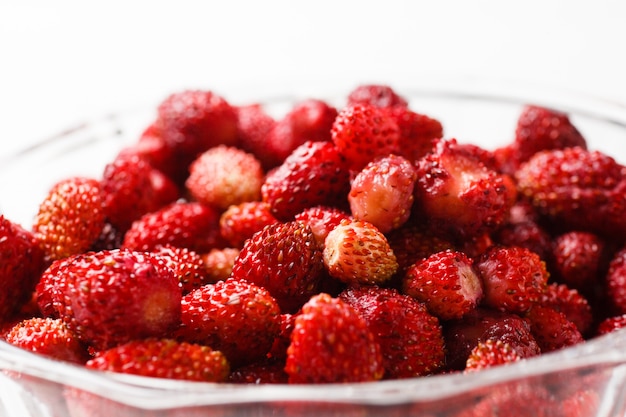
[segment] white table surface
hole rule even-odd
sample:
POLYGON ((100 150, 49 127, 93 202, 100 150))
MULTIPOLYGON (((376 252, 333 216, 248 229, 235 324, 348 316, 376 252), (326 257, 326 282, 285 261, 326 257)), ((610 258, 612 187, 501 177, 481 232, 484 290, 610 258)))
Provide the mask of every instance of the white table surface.
POLYGON ((523 2, 445 0, 441 1, 361 1, 321 0, 310 2, 265 0, 148 2, 111 0, 106 2, 1 0, 0 5, 0 157, 81 121, 136 104, 156 103, 173 91, 184 88, 209 88, 224 94, 254 94, 310 83, 323 83, 343 88, 363 82, 402 83, 446 75, 516 80, 568 89, 626 102, 626 2, 622 0, 577 1, 527 0, 523 2))

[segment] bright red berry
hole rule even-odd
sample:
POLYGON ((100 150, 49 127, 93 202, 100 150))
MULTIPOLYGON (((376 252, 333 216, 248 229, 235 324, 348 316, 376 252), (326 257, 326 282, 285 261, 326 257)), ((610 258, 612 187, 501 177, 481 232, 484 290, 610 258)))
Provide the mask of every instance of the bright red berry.
POLYGON ((626 314, 621 314, 623 315, 612 316, 605 319, 600 322, 597 328, 596 333, 598 335, 602 335, 610 333, 626 327, 626 314))
POLYGON ((206 382, 225 382, 230 372, 229 362, 221 352, 213 350, 207 346, 178 342, 174 340, 149 338, 142 340, 135 340, 97 353, 95 357, 87 362, 87 368, 105 371, 161 378, 206 382))
POLYGON ((348 198, 352 215, 355 219, 367 221, 373 224, 383 233, 396 229, 406 222, 410 216, 413 203, 414 184, 417 176, 413 164, 401 156, 391 155, 369 162, 364 169, 358 173, 351 183, 351 187, 348 198))
POLYGON ((259 200, 261 196, 261 187, 264 177, 264 173, 260 163, 255 156, 238 148, 221 145, 208 149, 191 163, 189 176, 186 181, 186 187, 192 197, 199 202, 216 207, 221 210, 226 210, 229 206, 249 201, 259 200))
POLYGON ((487 306, 501 310, 517 313, 527 312, 533 304, 539 301, 547 286, 548 274, 545 264, 538 255, 525 248, 515 247, 494 247, 482 256, 477 263, 476 267, 483 281, 484 291, 484 302, 487 306))
POLYGON ((351 218, 350 214, 338 208, 321 206, 315 206, 306 209, 296 215, 295 220, 304 223, 310 227, 318 243, 319 243, 322 247, 329 232, 344 220, 352 219, 351 218))
POLYGON ((104 225, 105 219, 100 183, 94 179, 79 177, 71 177, 56 183, 49 191, 47 195, 41 203, 32 228, 35 237, 49 261, 60 259, 86 251, 99 236, 104 225))
POLYGON ((398 264, 396 258, 385 236, 372 224, 364 221, 354 220, 344 220, 326 236, 323 252, 323 262, 331 276, 343 282, 350 284, 381 284, 390 279, 393 274, 398 270, 398 264))
POLYGON ((182 302, 181 326, 177 332, 177 338, 183 341, 202 344, 222 352, 233 366, 254 362, 266 356, 280 330, 280 309, 276 301, 267 290, 242 280, 228 279, 201 287, 184 296, 182 302))
POLYGON ((432 314, 443 320, 456 319, 460 318, 476 307, 483 298, 483 287, 481 279, 473 269, 473 261, 461 252, 448 250, 433 254, 409 267, 403 281, 403 292, 408 295, 424 303, 432 314))
POLYGON ((552 308, 539 305, 534 305, 526 315, 529 320, 531 328, 531 332, 541 349, 542 353, 545 353, 557 350, 583 342, 583 337, 574 323, 568 320, 564 313, 558 311, 552 308))
POLYGON ((348 105, 354 105, 358 104, 367 105, 384 108, 399 107, 405 107, 408 105, 407 100, 400 95, 389 85, 377 84, 362 84, 350 91, 347 97, 347 101, 348 105))
POLYGON ((615 253, 610 262, 608 271, 605 280, 606 280, 607 296, 608 301, 617 314, 622 314, 626 313, 626 248, 624 248, 615 253))
POLYGON ((278 157, 273 151, 269 145, 269 135, 277 121, 266 112, 262 105, 258 104, 249 104, 251 105, 240 106, 235 108, 238 116, 237 123, 239 142, 239 146, 245 151, 253 154, 261 163, 264 169, 268 170, 281 164, 283 160, 278 157))
POLYGON ((232 247, 239 248, 243 247, 245 241, 251 237, 255 233, 261 230, 268 225, 278 223, 278 221, 271 212, 269 204, 259 201, 249 201, 231 206, 222 213, 220 219, 220 231, 221 235, 232 247))
POLYGON ((434 254, 442 251, 454 249, 454 245, 450 242, 419 226, 412 224, 405 224, 404 226, 387 234, 388 241, 398 261, 398 272, 403 278, 407 269, 414 264, 434 254))
POLYGON ((575 324, 581 334, 588 334, 594 321, 594 316, 588 300, 575 289, 569 287, 565 284, 560 284, 553 282, 547 286, 538 303, 540 305, 549 307, 564 314, 568 320, 575 324))
POLYGON ((233 266, 232 275, 235 279, 245 280, 267 289, 278 302, 283 312, 295 312, 313 295, 317 292, 322 273, 322 252, 310 228, 302 223, 294 221, 285 223, 278 223, 267 226, 247 240, 233 266))
POLYGON ((601 237, 593 233, 576 231, 570 231, 556 237, 553 242, 552 253, 552 260, 551 264, 554 278, 561 282, 566 284, 571 287, 582 291, 586 291, 601 281, 605 264, 605 252, 606 243, 601 237))
POLYGON ((472 372, 477 371, 495 366, 503 365, 513 363, 521 359, 518 353, 512 349, 510 345, 500 340, 488 339, 484 341, 478 342, 477 346, 472 349, 466 363, 465 372, 472 372))
POLYGON ((445 359, 444 344, 441 326, 438 319, 428 312, 425 305, 392 289, 386 289, 370 286, 371 287, 349 288, 341 293, 339 297, 353 307, 366 321, 377 342, 380 346, 385 372, 384 379, 410 378, 435 373, 443 367, 445 359))
POLYGON ((233 266, 236 259, 239 255, 240 251, 238 248, 215 248, 201 255, 205 269, 206 283, 214 283, 225 280, 231 276, 233 266))
POLYGON ((126 249, 78 254, 55 262, 45 271, 37 289, 40 305, 44 312, 52 309, 81 340, 96 349, 104 349, 140 338, 165 336, 177 326, 180 316, 181 292, 177 278, 164 260, 147 253, 133 252, 126 249))
POLYGON ((406 107, 400 106, 395 106, 388 109, 390 115, 396 122, 400 130, 400 145, 399 154, 413 162, 421 158, 431 151, 435 140, 443 137, 443 126, 439 121, 426 115, 417 113, 406 107))
POLYGON ((187 248, 168 245, 164 245, 159 247, 153 251, 154 254, 164 259, 168 267, 173 270, 183 294, 187 294, 193 290, 206 284, 210 281, 207 275, 207 269, 202 256, 194 251, 187 248))
POLYGON ((267 175, 262 188, 262 200, 269 204, 275 217, 283 221, 292 220, 295 215, 310 207, 321 205, 336 207, 346 205, 345 201, 349 188, 349 172, 345 159, 339 154, 339 149, 330 142, 314 142, 308 141, 294 150, 281 165, 267 175))
POLYGON ((375 381, 382 378, 384 371, 380 348, 366 322, 354 308, 340 299, 330 297, 327 293, 321 293, 314 296, 303 306, 302 311, 297 317, 291 337, 291 343, 288 349, 285 370, 289 376, 289 383, 319 383, 375 381))

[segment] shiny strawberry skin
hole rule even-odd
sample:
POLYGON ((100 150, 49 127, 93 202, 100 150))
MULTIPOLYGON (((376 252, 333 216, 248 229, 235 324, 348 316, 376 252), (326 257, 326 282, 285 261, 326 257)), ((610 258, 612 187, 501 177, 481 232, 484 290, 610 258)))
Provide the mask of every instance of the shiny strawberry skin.
POLYGON ((403 97, 391 86, 383 84, 360 84, 347 94, 347 105, 364 104, 382 108, 403 107, 407 107, 408 105, 407 100, 403 97))
POLYGON ((278 302, 283 312, 287 313, 296 311, 313 295, 317 292, 322 273, 322 252, 310 228, 302 223, 293 221, 285 223, 278 223, 267 226, 247 240, 234 263, 232 273, 233 278, 250 282, 267 289, 278 302))
POLYGON ((295 326, 291 335, 291 342, 288 348, 285 370, 289 376, 288 381, 294 384, 310 383, 355 382, 374 381, 382 378, 384 371, 380 348, 365 321, 352 306, 339 299, 330 297, 328 294, 322 293, 312 297, 303 307, 301 312, 296 318, 295 326))
POLYGON ((483 342, 478 342, 477 346, 473 348, 467 360, 465 372, 473 372, 499 365, 509 364, 517 361, 521 359, 517 352, 512 349, 510 345, 499 340, 488 339, 483 342))
POLYGON ((230 206, 221 214, 219 223, 221 236, 234 248, 242 248, 246 240, 266 226, 272 224, 278 223, 278 221, 272 213, 269 204, 261 201, 250 201, 230 206))
POLYGON ((177 326, 180 318, 181 290, 174 272, 166 265, 165 261, 150 254, 123 250, 118 250, 83 253, 56 261, 45 271, 37 287, 38 298, 42 311, 47 312, 51 311, 63 320, 70 330, 76 333, 80 340, 98 350, 105 349, 137 338, 166 336, 177 326))
POLYGON ((97 370, 160 378, 205 382, 225 382, 230 372, 230 365, 223 354, 206 346, 181 342, 170 339, 163 339, 149 338, 129 342, 98 353, 85 364, 87 368, 97 370))
POLYGON ((426 115, 415 112, 406 107, 400 106, 393 106, 387 111, 396 122, 400 130, 400 145, 399 154, 412 162, 420 159, 432 150, 435 140, 442 138, 444 134, 442 124, 437 120, 426 115))
POLYGON ((547 306, 536 305, 525 315, 529 320, 533 336, 541 348, 542 353, 545 353, 557 350, 580 343, 584 341, 583 337, 574 323, 568 320, 565 314, 547 306))
POLYGON ((318 243, 322 246, 328 234, 333 229, 340 224, 342 220, 348 220, 352 218, 350 214, 336 207, 315 206, 306 209, 296 215, 294 220, 304 223, 310 227, 318 243))
POLYGON ((177 278, 183 294, 186 294, 197 288, 209 283, 209 279, 207 275, 207 269, 202 256, 194 251, 183 247, 177 247, 169 245, 164 245, 159 247, 152 252, 156 256, 161 257, 172 270, 177 278))
POLYGON ((244 151, 252 153, 261 163, 264 169, 268 170, 281 164, 283 160, 276 155, 268 145, 270 133, 276 123, 275 119, 267 113, 262 105, 255 103, 236 107, 237 116, 237 126, 239 141, 239 145, 244 151))

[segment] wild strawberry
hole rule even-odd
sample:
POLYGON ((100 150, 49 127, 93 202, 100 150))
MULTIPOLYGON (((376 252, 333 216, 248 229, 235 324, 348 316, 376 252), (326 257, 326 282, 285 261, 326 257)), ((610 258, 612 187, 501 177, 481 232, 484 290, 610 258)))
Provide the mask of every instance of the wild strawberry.
POLYGON ((466 363, 465 372, 472 372, 477 371, 495 366, 503 365, 513 363, 521 359, 517 352, 512 349, 510 345, 499 340, 488 339, 478 343, 477 346, 472 349, 466 363))
POLYGON ((526 248, 537 254, 540 258, 546 260, 551 259, 552 253, 552 242, 550 234, 541 226, 534 221, 529 220, 514 222, 510 221, 506 223, 494 233, 494 238, 499 245, 504 246, 513 246, 526 248))
POLYGON ((538 303, 540 305, 551 308, 564 314, 568 320, 574 323, 582 335, 587 334, 591 328, 594 318, 591 307, 587 299, 579 293, 576 289, 570 288, 565 284, 560 284, 553 282, 547 286, 538 303))
POLYGON ((98 237, 104 225, 105 219, 100 185, 98 181, 94 179, 79 177, 71 177, 56 183, 49 191, 47 195, 41 203, 33 225, 33 233, 43 250, 48 261, 64 258, 87 250, 98 237))
POLYGON ((469 258, 475 259, 480 257, 495 246, 495 242, 494 242, 490 233, 484 232, 466 239, 465 241, 457 243, 458 250, 466 254, 469 258))
POLYGON ((227 209, 230 205, 239 204, 243 202, 259 200, 261 196, 261 187, 264 175, 260 162, 253 155, 238 148, 221 145, 208 149, 191 163, 189 176, 186 181, 186 187, 192 197, 199 202, 216 207, 221 210, 227 209))
POLYGON ((317 292, 323 266, 321 249, 317 243, 310 228, 302 223, 294 221, 293 222, 273 224, 254 234, 244 245, 233 266, 232 277, 236 279, 245 280, 267 289, 278 302, 283 312, 293 312, 298 310, 304 302, 317 292))
POLYGON ((315 206, 306 209, 296 215, 295 220, 304 223, 310 227, 318 243, 322 246, 329 232, 337 226, 342 220, 351 218, 350 214, 336 207, 315 206))
POLYGON ((369 163, 378 157, 399 153, 400 130, 396 122, 385 109, 375 107, 371 105, 356 104, 349 105, 341 110, 334 122, 331 130, 332 140, 343 157, 345 157, 351 170, 359 171, 369 163))
POLYGON ((172 94, 164 99, 158 107, 158 113, 156 123, 165 142, 171 149, 185 161, 190 161, 194 159, 201 153, 212 147, 223 144, 229 146, 236 145, 238 139, 237 134, 237 114, 234 108, 224 99, 212 91, 187 90, 172 94))
POLYGON ((554 278, 571 287, 582 291, 586 291, 597 284, 604 272, 605 251, 606 243, 601 237, 593 233, 576 231, 571 231, 560 235, 555 238, 553 243, 552 260, 552 269, 554 278))
POLYGON ((385 108, 397 107, 407 107, 408 104, 405 98, 399 95, 391 86, 379 84, 362 84, 350 91, 347 97, 347 101, 348 105, 362 104, 385 108))
POLYGON ((270 359, 266 359, 240 367, 231 372, 227 382, 238 384, 288 384, 288 376, 284 369, 284 361, 280 361, 272 358, 270 359))
POLYGON ((619 315, 606 318, 600 322, 597 328, 596 333, 598 335, 602 335, 610 333, 626 327, 626 314, 621 314, 623 315, 619 315))
POLYGON ((222 237, 231 245, 236 248, 241 248, 248 239, 255 233, 261 230, 268 225, 277 223, 278 221, 271 212, 269 204, 259 201, 250 201, 230 206, 221 214, 220 221, 220 232, 222 237))
POLYGON ((307 208, 320 205, 337 206, 345 205, 345 199, 349 190, 349 172, 345 160, 340 154, 338 148, 329 142, 313 142, 309 141, 295 149, 280 166, 268 174, 262 187, 262 200, 269 204, 275 217, 282 221, 292 220, 294 216, 307 208))
POLYGON ((568 320, 565 314, 552 308, 539 305, 534 305, 526 315, 529 320, 531 328, 531 332, 541 349, 542 353, 544 353, 560 349, 583 342, 583 338, 575 324, 568 320))
POLYGON ((266 112, 262 105, 258 104, 249 104, 251 105, 240 106, 235 108, 238 116, 237 123, 239 142, 239 146, 245 151, 253 154, 261 163, 264 169, 267 170, 279 165, 282 161, 273 151, 268 145, 269 141, 269 135, 277 121, 266 112))
POLYGON ((391 278, 398 268, 398 264, 394 254, 385 236, 372 224, 364 221, 354 220, 344 220, 326 236, 323 252, 323 262, 331 276, 343 282, 350 284, 381 284, 391 278))
POLYGON ((185 294, 208 283, 207 270, 201 255, 192 250, 185 248, 172 246, 167 244, 157 248, 152 252, 156 255, 164 259, 167 265, 173 270, 183 294, 185 294))
POLYGON ((529 199, 540 214, 546 217, 553 225, 572 230, 581 230, 611 236, 623 236, 626 231, 626 201, 624 197, 626 188, 625 174, 626 168, 619 164, 612 158, 598 151, 588 151, 579 147, 560 150, 540 151, 528 160, 515 174, 521 195, 529 199))
POLYGON ((295 326, 291 336, 291 343, 288 349, 285 370, 289 376, 289 383, 321 383, 374 381, 382 378, 384 371, 380 349, 366 322, 354 308, 340 299, 330 297, 327 293, 321 293, 314 296, 303 306, 302 311, 296 318, 295 326))
POLYGON ((552 149, 563 149, 569 147, 586 147, 586 141, 570 120, 568 115, 559 111, 534 105, 528 105, 523 108, 518 118, 513 146, 516 152, 515 156, 518 162, 522 162, 527 160, 538 151, 552 149))
POLYGON ((270 350, 273 342, 280 329, 280 309, 275 300, 267 290, 242 280, 230 279, 201 287, 184 296, 182 302, 181 326, 177 332, 177 339, 184 341, 206 345, 223 353, 231 365, 236 366, 253 362, 265 357, 270 350))
MULTIPOLYGON (((152 176, 153 171, 158 172, 147 162, 136 155, 120 155, 106 165, 100 181, 103 199, 103 210, 108 221, 121 231, 126 231, 132 223, 146 213, 160 208, 162 202, 157 199, 157 190, 153 187, 152 176)), ((167 204, 176 199, 177 195, 173 194, 167 204)), ((165 181, 172 181, 160 174, 159 178, 165 181)))
POLYGON ((386 379, 408 378, 435 373, 442 368, 445 360, 444 345, 441 326, 438 319, 428 312, 425 305, 395 290, 372 287, 362 287, 358 288, 349 288, 340 294, 339 298, 351 305, 366 321, 376 341, 380 345, 386 379))
POLYGON ((0 214, 0 288, 0 325, 7 321, 29 301, 37 283, 40 274, 44 268, 44 254, 32 233, 18 224, 11 221, 0 214))
POLYGON ((404 226, 391 232, 387 235, 389 243, 398 261, 398 269, 397 273, 403 277, 407 269, 414 264, 436 253, 454 248, 453 244, 446 240, 419 226, 412 224, 405 224, 404 226))
POLYGON ((204 253, 221 244, 221 238, 219 234, 219 213, 213 208, 198 202, 189 202, 179 201, 166 206, 154 212, 146 214, 132 224, 130 229, 126 232, 122 246, 124 248, 140 251, 150 251, 162 245, 168 244, 173 246, 184 247, 199 253, 204 253))
POLYGON ((285 361, 287 354, 287 349, 291 340, 291 336, 295 323, 296 314, 284 313, 280 317, 280 332, 274 340, 272 347, 268 355, 270 358, 277 359, 281 361, 285 361))
POLYGON ((205 269, 204 275, 207 283, 214 283, 225 280, 231 276, 233 266, 236 259, 239 255, 240 251, 238 248, 215 248, 201 255, 205 269))
POLYGON ((538 255, 525 248, 515 247, 494 247, 482 256, 477 263, 476 267, 483 281, 484 291, 484 301, 485 305, 504 311, 519 313, 527 312, 533 304, 539 301, 547 286, 548 274, 545 264, 538 255))
POLYGON ((136 340, 97 353, 94 358, 85 363, 87 368, 105 371, 161 378, 207 382, 225 382, 230 372, 229 364, 223 353, 211 349, 210 347, 182 342, 180 343, 170 339, 150 339, 136 340))
POLYGON ((413 203, 413 193, 416 174, 414 167, 409 161, 399 156, 392 155, 369 162, 364 169, 358 173, 352 182, 348 198, 352 215, 356 219, 370 222, 383 233, 396 229, 406 222, 410 216, 413 203))
POLYGON ((608 272, 606 276, 607 298, 609 303, 618 314, 622 314, 626 313, 626 248, 623 248, 615 254, 610 262, 608 272))
POLYGON ((490 339, 499 340, 508 344, 522 359, 541 354, 540 349, 531 332, 530 326, 527 320, 515 314, 496 311, 479 307, 473 310, 460 319, 443 322, 443 331, 446 348, 446 362, 449 369, 456 370, 463 370, 472 349, 479 343, 490 339))
POLYGON ((87 361, 89 356, 86 347, 82 344, 78 338, 60 319, 42 318, 30 318, 22 321, 13 327, 6 336, 6 341, 12 345, 56 359, 76 363, 83 364, 87 361))
POLYGON ((443 137, 443 126, 439 121, 426 115, 417 113, 404 106, 395 106, 388 109, 390 115, 396 122, 400 130, 400 155, 413 162, 423 157, 432 150, 434 141, 443 137))
POLYGON ((461 252, 448 250, 433 254, 408 268, 403 283, 403 292, 408 295, 424 303, 432 314, 443 320, 456 319, 460 318, 476 307, 483 297, 483 289, 481 280, 474 270, 472 260, 461 252))
POLYGON ((454 139, 437 141, 433 152, 425 156, 416 163, 417 173, 417 180, 415 184, 415 199, 418 210, 436 228, 455 236, 466 238, 493 230, 504 223, 510 206, 509 190, 503 176, 485 166, 477 155, 469 154, 466 148, 460 147, 454 139))
POLYGON ((165 261, 152 255, 126 250, 114 250, 79 254, 56 261, 45 271, 37 288, 38 298, 43 311, 50 311, 50 307, 82 341, 98 349, 105 349, 135 339, 154 336, 159 337, 167 335, 179 322, 180 313, 181 291, 173 271, 165 265, 165 261))
POLYGON ((337 115, 337 110, 324 101, 316 99, 307 99, 297 103, 280 119, 274 124, 267 138, 267 145, 269 149, 278 161, 282 161, 294 151, 298 147, 307 141, 330 141, 331 137, 330 133, 332 125, 337 115))

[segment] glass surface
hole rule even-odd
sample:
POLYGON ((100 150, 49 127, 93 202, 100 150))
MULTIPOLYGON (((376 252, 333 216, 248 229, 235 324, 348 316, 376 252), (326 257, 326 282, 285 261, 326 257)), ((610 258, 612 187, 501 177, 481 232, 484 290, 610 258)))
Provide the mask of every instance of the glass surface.
MULTIPOLYGON (((585 407, 580 408, 580 417, 595 416, 617 417, 626 415, 624 400, 626 379, 626 330, 591 340, 572 348, 477 373, 440 375, 413 379, 370 383, 321 385, 244 385, 197 383, 105 374, 38 356, 0 342, 0 417, 35 416, 75 417, 80 416, 357 416, 479 416, 486 400, 492 400, 491 412, 505 417, 513 410, 520 415, 569 416, 562 403, 579 395, 585 407)), ((512 140, 515 122, 523 104, 532 103, 553 107, 568 112, 573 122, 585 136, 591 149, 600 149, 626 164, 626 106, 592 97, 582 97, 566 91, 554 91, 526 86, 462 82, 403 87, 397 85, 396 90, 408 99, 413 110, 439 119, 444 124, 445 136, 493 149, 512 140)), ((100 176, 104 167, 124 145, 134 142, 155 116, 153 107, 146 110, 131 110, 82 124, 0 161, 0 214, 29 228, 39 203, 53 183, 68 175, 100 176)), ((342 94, 327 95, 308 91, 263 100, 272 114, 279 115, 300 98, 323 98, 340 107, 342 94)))

